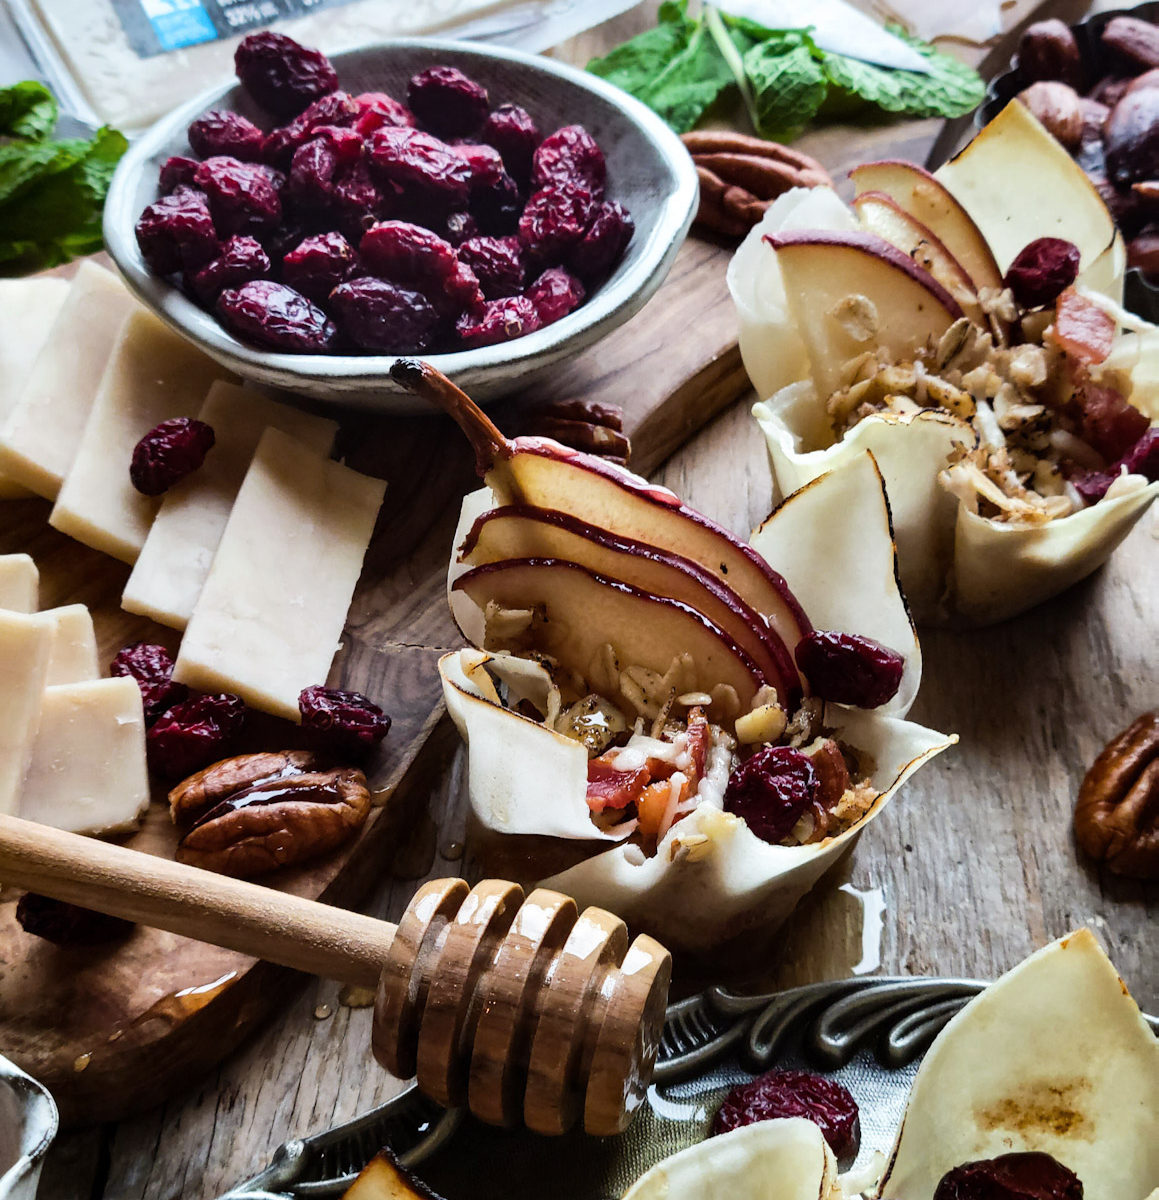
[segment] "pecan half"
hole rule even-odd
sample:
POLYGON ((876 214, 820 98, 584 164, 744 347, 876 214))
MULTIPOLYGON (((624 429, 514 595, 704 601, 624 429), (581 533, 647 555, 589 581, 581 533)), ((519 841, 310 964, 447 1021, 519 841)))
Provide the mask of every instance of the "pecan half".
POLYGON ((627 464, 631 451, 629 439, 623 432, 623 410, 617 406, 582 400, 572 400, 552 403, 538 408, 528 415, 524 432, 532 435, 549 437, 575 449, 600 456, 622 465, 627 464))
POLYGON ((1145 713, 1113 739, 1098 756, 1080 786, 1074 817, 1075 837, 1083 850, 1117 874, 1144 879, 1159 878, 1159 712, 1145 713))
POLYGON ((325 765, 322 755, 312 751, 294 750, 242 755, 221 760, 188 777, 171 790, 168 795, 171 818, 175 824, 193 820, 209 809, 244 789, 260 783, 318 770, 325 765))
POLYGON ((1145 68, 1159 67, 1159 28, 1144 20, 1127 16, 1114 18, 1107 23, 1101 36, 1103 44, 1145 68))
POLYGON ((177 850, 177 860, 234 877, 249 878, 324 855, 351 839, 365 821, 370 809, 370 797, 365 776, 359 769, 341 768, 291 775, 244 787, 205 813, 183 838, 177 850))

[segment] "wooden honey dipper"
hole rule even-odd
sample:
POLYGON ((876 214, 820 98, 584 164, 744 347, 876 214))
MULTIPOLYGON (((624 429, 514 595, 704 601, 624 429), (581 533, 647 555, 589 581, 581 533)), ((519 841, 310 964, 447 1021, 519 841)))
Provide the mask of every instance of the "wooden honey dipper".
POLYGON ((612 1135, 626 1128, 650 1081, 665 1012, 672 958, 660 944, 643 935, 630 944, 623 921, 596 907, 579 913, 572 899, 540 888, 527 895, 514 883, 487 879, 472 888, 462 879, 435 880, 420 887, 398 925, 143 853, 0 815, 0 879, 11 885, 338 981, 377 989, 372 1040, 375 1058, 402 1079, 416 1075, 421 1091, 447 1107, 466 1105, 482 1121, 499 1125, 525 1124, 539 1133, 562 1134, 580 1119, 589 1134, 612 1135))

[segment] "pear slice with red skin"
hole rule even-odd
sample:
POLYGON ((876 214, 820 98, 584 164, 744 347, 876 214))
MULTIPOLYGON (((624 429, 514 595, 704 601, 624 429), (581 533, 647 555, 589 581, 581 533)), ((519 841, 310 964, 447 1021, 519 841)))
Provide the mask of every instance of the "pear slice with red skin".
MULTIPOLYGON (((501 637, 483 648, 525 653, 530 649, 546 654, 593 686, 607 644, 612 646, 622 670, 636 665, 664 675, 679 655, 686 653, 691 657, 691 676, 682 682, 687 691, 710 693, 721 684, 732 688, 738 702, 735 710, 718 698, 708 711, 714 720, 730 720, 750 709, 757 691, 764 685, 776 686, 777 680, 766 678, 754 660, 703 614, 678 600, 650 594, 566 560, 546 558, 522 558, 479 565, 458 578, 451 590, 464 593, 483 611, 492 603, 505 610, 533 610, 536 614, 528 629, 508 640, 501 637)), ((624 696, 606 691, 607 681, 599 680, 601 693, 626 705, 624 696)))
MULTIPOLYGON (((781 705, 792 711, 801 695, 800 676, 788 647, 754 610, 730 588, 690 560, 644 543, 629 541, 563 512, 516 505, 489 510, 476 520, 460 547, 459 561, 470 566, 529 556, 563 559, 647 593, 680 601, 707 617, 755 661, 766 678, 774 680, 781 705)), ((628 645, 619 648, 628 654, 628 645)))
POLYGON ((495 495, 497 505, 521 504, 568 513, 591 525, 614 532, 621 539, 648 544, 691 560, 727 585, 767 621, 785 645, 792 647, 813 628, 785 581, 752 548, 703 515, 683 505, 673 493, 600 458, 576 451, 544 437, 506 438, 469 397, 426 362, 401 358, 390 368, 394 380, 443 409, 459 424, 475 449, 477 469, 495 495))

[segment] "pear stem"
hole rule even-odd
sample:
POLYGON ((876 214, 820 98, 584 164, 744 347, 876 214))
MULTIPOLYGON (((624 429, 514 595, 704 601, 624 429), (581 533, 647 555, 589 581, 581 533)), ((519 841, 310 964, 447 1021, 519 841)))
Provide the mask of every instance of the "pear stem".
POLYGON ((469 396, 429 363, 416 359, 400 358, 391 366, 391 377, 412 392, 442 409, 460 426, 474 449, 478 474, 484 477, 497 460, 509 458, 513 452, 512 444, 469 396))

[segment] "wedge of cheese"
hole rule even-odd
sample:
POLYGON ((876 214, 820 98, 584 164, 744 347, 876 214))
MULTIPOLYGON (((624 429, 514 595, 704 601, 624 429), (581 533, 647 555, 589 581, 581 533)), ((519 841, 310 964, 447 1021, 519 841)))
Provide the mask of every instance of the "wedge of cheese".
MULTIPOLYGON (((0 280, 0 426, 4 423, 22 391, 40 351, 46 344, 55 320, 69 293, 69 282, 55 277, 0 280)), ((0 474, 0 499, 28 496, 28 490, 6 476, 0 474)))
POLYGON ((30 764, 40 719, 42 697, 45 687, 51 649, 53 623, 41 616, 0 611, 0 813, 13 814, 16 810, 21 784, 30 764))
POLYGON ((89 260, 81 264, 66 298, 48 332, 46 352, 40 353, 5 417, 0 418, 0 472, 38 495, 55 500, 77 451, 102 376, 123 323, 137 305, 118 276, 89 260))
POLYGON ((209 574, 186 631, 175 667, 174 678, 204 692, 236 692, 252 707, 299 722, 298 697, 303 687, 324 683, 338 645, 386 484, 326 459, 277 428, 266 429, 240 489, 209 574))
POLYGON ((128 477, 132 451, 139 440, 157 424, 172 417, 196 416, 214 379, 228 375, 214 361, 140 307, 127 318, 102 377, 77 452, 49 520, 55 528, 100 551, 132 564, 140 551, 161 500, 138 493, 128 477))
POLYGON ((39 729, 20 796, 19 816, 74 833, 101 835, 136 828, 150 800, 145 753, 145 725, 140 690, 133 679, 124 677, 47 687, 43 694, 39 729))
POLYGON ((93 621, 89 609, 81 603, 47 610, 38 615, 51 622, 52 627, 49 660, 46 679, 47 686, 75 683, 96 679, 99 675, 98 654, 93 621))
POLYGON ((35 612, 38 606, 39 574, 34 560, 27 554, 0 555, 0 608, 27 614, 35 612))
POLYGON ((122 607, 177 629, 185 629, 202 590, 238 492, 265 427, 274 427, 292 436, 323 459, 330 456, 338 424, 273 401, 254 391, 219 381, 213 384, 198 417, 214 429, 217 441, 200 469, 166 495, 123 592, 122 607))

